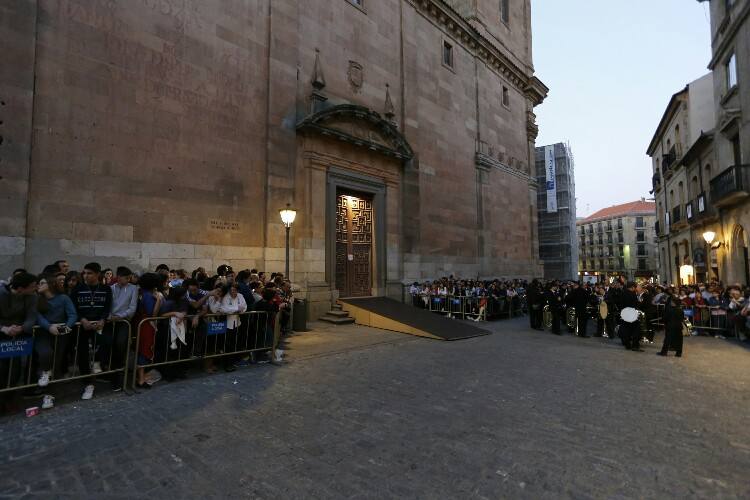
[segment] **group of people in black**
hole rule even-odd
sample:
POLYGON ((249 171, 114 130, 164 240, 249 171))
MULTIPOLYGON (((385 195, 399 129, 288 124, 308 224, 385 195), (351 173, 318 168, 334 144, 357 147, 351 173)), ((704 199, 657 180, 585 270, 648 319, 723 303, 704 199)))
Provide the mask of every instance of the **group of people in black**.
MULTIPOLYGON (((657 313, 653 289, 649 286, 626 281, 619 279, 608 285, 575 282, 551 281, 544 283, 539 280, 533 280, 526 291, 531 329, 543 330, 543 316, 546 307, 551 318, 551 332, 561 336, 561 322, 566 319, 571 309, 575 311, 575 324, 566 321, 568 332, 588 339, 588 322, 593 319, 595 326, 593 336, 611 338, 619 337, 624 348, 631 351, 643 352, 642 343, 654 344, 654 325, 657 313), (623 319, 621 312, 629 308, 633 309, 631 321, 623 319)), ((663 318, 665 329, 665 337, 662 349, 658 354, 665 356, 672 349, 679 358, 682 354, 684 316, 679 297, 675 294, 664 293, 665 306, 663 318)))

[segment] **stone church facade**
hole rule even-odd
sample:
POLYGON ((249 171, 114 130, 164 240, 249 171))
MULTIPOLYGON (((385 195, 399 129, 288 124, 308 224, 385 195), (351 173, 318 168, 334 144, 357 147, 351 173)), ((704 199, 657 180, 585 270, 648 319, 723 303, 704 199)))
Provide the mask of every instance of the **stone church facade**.
POLYGON ((292 229, 291 276, 316 308, 324 309, 336 295, 401 295, 401 283, 444 275, 529 277, 540 274, 536 225, 537 184, 534 177, 535 107, 543 101, 548 90, 533 74, 529 0, 123 0, 10 0, 0 2, 0 36, 6 48, 0 71, 0 271, 6 276, 14 266, 35 270, 61 257, 76 266, 93 259, 108 265, 126 263, 141 271, 162 262, 188 270, 230 262, 235 268, 284 269, 284 231, 277 211, 290 203, 299 212, 292 229))

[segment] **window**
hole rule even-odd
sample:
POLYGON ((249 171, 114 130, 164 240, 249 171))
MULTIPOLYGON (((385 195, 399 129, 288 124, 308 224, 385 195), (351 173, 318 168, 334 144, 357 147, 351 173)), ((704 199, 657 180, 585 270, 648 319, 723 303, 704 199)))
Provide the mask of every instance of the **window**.
POLYGON ((647 270, 647 260, 645 259, 638 259, 638 269, 639 271, 643 271, 647 270))
POLYGON ((644 227, 644 218, 642 217, 636 217, 636 226, 637 228, 641 228, 644 227))
POLYGON ((504 23, 508 24, 509 22, 509 0, 500 0, 500 13, 501 19, 504 23))
POLYGON ((507 87, 503 86, 502 93, 502 102, 503 106, 508 107, 510 107, 510 103, 509 90, 507 87))
POLYGON ((646 245, 642 244, 638 244, 637 247, 637 255, 639 256, 643 256, 647 255, 646 250, 646 245))
POLYGON ((623 243, 624 240, 623 233, 618 233, 618 243, 623 243))
POLYGON ((726 71, 726 80, 727 90, 731 89, 737 85, 737 69, 736 56, 733 52, 732 54, 727 62, 725 67, 726 71))
POLYGON ((453 69, 454 64, 453 53, 453 45, 446 41, 443 41, 443 64, 453 69))
POLYGON ((623 229, 623 224, 622 219, 618 219, 617 222, 617 226, 618 230, 621 229, 623 229))
POLYGON ((625 269, 625 259, 623 258, 619 258, 618 261, 619 267, 617 267, 621 270, 625 269))
POLYGON ((637 231, 636 234, 636 241, 639 242, 644 242, 645 240, 645 235, 644 231, 637 231))

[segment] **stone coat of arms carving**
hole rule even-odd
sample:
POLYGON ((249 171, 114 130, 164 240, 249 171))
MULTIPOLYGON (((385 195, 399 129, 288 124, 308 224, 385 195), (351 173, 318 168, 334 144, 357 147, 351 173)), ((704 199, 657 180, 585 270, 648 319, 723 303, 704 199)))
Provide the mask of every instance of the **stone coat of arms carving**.
POLYGON ((356 93, 360 93, 363 85, 364 76, 363 71, 363 66, 359 63, 355 61, 350 61, 348 71, 347 70, 348 81, 353 92, 356 93))

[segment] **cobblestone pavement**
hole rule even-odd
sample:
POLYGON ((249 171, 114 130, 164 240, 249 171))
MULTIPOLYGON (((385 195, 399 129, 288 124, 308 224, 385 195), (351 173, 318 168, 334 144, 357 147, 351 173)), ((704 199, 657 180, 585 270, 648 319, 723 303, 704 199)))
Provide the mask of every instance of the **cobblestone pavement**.
POLYGON ((643 353, 626 352, 613 341, 554 335, 527 330, 525 321, 491 323, 495 335, 452 343, 433 341, 355 327, 301 334, 292 340, 291 362, 283 367, 255 366, 235 372, 160 385, 142 394, 108 396, 61 406, 34 418, 6 417, 0 421, 0 498, 435 498, 750 498, 750 351, 731 342, 707 338, 686 338, 685 358, 659 358, 653 345, 643 353))

